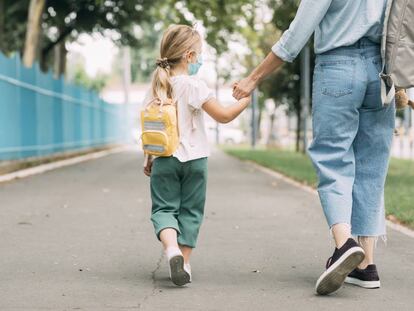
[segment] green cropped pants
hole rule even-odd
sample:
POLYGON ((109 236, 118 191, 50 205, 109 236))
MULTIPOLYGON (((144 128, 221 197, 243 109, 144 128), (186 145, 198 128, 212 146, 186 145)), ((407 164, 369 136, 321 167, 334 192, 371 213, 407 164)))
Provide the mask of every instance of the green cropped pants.
POLYGON ((154 226, 155 232, 158 238, 161 231, 167 228, 172 228, 176 230, 178 234, 178 243, 192 248, 196 246, 199 231, 203 218, 206 194, 207 172, 207 157, 186 162, 180 162, 176 157, 159 157, 154 160, 152 168, 150 185, 151 189, 152 207, 152 211, 151 220, 154 226))

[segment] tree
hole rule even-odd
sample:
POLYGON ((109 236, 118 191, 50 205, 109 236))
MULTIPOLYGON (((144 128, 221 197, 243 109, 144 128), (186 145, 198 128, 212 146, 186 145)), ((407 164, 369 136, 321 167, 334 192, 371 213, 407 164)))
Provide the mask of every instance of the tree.
MULTIPOLYGON (((44 24, 45 29, 50 29, 55 31, 45 33, 41 50, 41 60, 43 68, 47 68, 51 58, 50 53, 57 45, 62 44, 68 40, 74 40, 78 37, 80 33, 100 33, 104 35, 110 34, 114 42, 123 45, 128 45, 134 47, 141 46, 135 35, 135 26, 147 21, 151 20, 154 15, 153 10, 161 0, 116 0, 108 0, 104 1, 90 0, 47 0, 47 12, 45 13, 44 24)), ((62 53, 62 60, 66 53, 62 53)))
POLYGON ((4 37, 5 19, 5 12, 6 8, 5 4, 5 0, 0 0, 0 50, 4 49, 3 48, 4 37))
MULTIPOLYGON (((249 73, 269 52, 274 43, 277 42, 283 31, 287 29, 294 18, 299 4, 298 0, 285 1, 279 0, 264 0, 255 2, 256 7, 251 7, 250 14, 246 14, 245 19, 246 26, 239 29, 240 34, 249 48, 251 53, 244 56, 242 63, 249 73), (263 22, 263 15, 272 14, 271 22, 263 22), (261 13, 264 9, 265 13, 261 13)), ((275 73, 271 75, 259 85, 259 123, 260 125, 265 99, 272 98, 276 109, 278 105, 286 105, 288 108, 288 113, 294 114, 297 118, 296 131, 296 150, 300 149, 302 110, 300 99, 300 60, 299 58, 292 63, 288 63, 284 65, 275 73)), ((274 122, 272 114, 270 115, 270 123, 274 122)))
MULTIPOLYGON (((267 54, 270 51, 271 47, 277 40, 280 36, 281 32, 271 23, 263 23, 260 15, 257 18, 249 23, 249 26, 242 29, 241 34, 249 47, 250 53, 244 56, 243 65, 247 70, 250 73, 255 67, 267 54)), ((259 111, 258 122, 259 128, 262 121, 262 118, 265 100, 271 98, 274 100, 275 104, 281 101, 279 97, 280 92, 275 92, 274 79, 277 78, 276 74, 271 74, 273 75, 259 85, 259 98, 258 105, 259 111)), ((271 118, 270 123, 274 122, 271 118)), ((259 131, 258 135, 260 135, 259 131)))
POLYGON ((28 15, 29 0, 22 0, 18 1, 10 0, 0 0, 0 6, 4 7, 0 10, 0 48, 3 53, 7 55, 17 51, 22 53, 24 44, 26 32, 26 26, 28 15))
POLYGON ((106 75, 101 73, 99 73, 94 77, 93 78, 89 77, 87 73, 86 73, 82 64, 77 64, 72 73, 73 77, 71 77, 71 81, 75 83, 76 84, 83 86, 94 91, 99 92, 105 87, 109 79, 110 78, 106 75))
POLYGON ((158 44, 161 38, 161 33, 154 28, 153 24, 148 23, 144 23, 139 26, 141 31, 137 35, 140 42, 140 46, 135 48, 131 49, 131 77, 133 82, 141 82, 148 81, 154 69, 156 59, 158 55, 159 51, 158 44))
MULTIPOLYGON (((285 64, 280 73, 279 79, 281 79, 284 86, 281 87, 281 93, 280 97, 284 97, 284 99, 287 103, 290 111, 295 114, 297 120, 296 129, 296 142, 295 147, 296 151, 300 151, 300 143, 302 122, 302 108, 300 100, 300 91, 301 87, 300 82, 300 59, 297 59, 292 63, 285 64)), ((273 18, 272 21, 275 26, 283 31, 287 29, 294 18, 298 9, 299 1, 289 1, 269 0, 269 6, 274 8, 273 18)), ((275 90, 278 89, 276 85, 275 90)))
MULTIPOLYGON (((276 73, 274 73, 259 85, 260 95, 259 107, 263 109, 263 100, 267 98, 272 98, 275 105, 287 105, 289 113, 293 113, 296 117, 297 121, 296 128, 296 137, 295 148, 298 152, 300 148, 302 109, 300 98, 300 60, 299 58, 293 62, 284 64, 276 73)), ((274 11, 271 24, 261 25, 261 27, 257 27, 257 23, 263 23, 256 20, 250 25, 250 29, 243 32, 249 44, 253 54, 260 55, 260 60, 269 52, 271 48, 283 31, 287 29, 294 18, 298 7, 299 1, 267 0, 265 3, 269 9, 274 11)), ((247 67, 252 65, 251 56, 247 56, 247 67)), ((254 61, 254 67, 259 61, 254 61)))
POLYGON ((228 43, 231 35, 239 31, 244 27, 240 24, 241 20, 245 21, 253 18, 253 14, 255 9, 255 4, 250 0, 218 0, 214 1, 208 0, 200 0, 196 1, 190 0, 184 0, 186 9, 193 14, 195 18, 201 21, 206 29, 206 41, 216 50, 219 55, 228 49, 228 43))
MULTIPOLYGON (((54 63, 54 57, 61 57, 63 61, 66 56, 64 45, 67 40, 75 40, 82 33, 90 33, 97 32, 111 36, 113 40, 121 45, 140 46, 135 34, 135 26, 152 19, 155 15, 154 11, 158 5, 164 3, 160 0, 36 0, 22 0, 18 1, 6 0, 0 0, 0 8, 5 7, 0 13, 0 36, 4 39, 1 43, 1 50, 7 54, 16 51, 21 51, 25 62, 28 66, 37 58, 45 71, 54 63), (61 53, 51 53, 57 45, 62 45, 57 50, 61 53)), ((57 67, 61 72, 64 67, 63 62, 57 67)))
MULTIPOLYGON (((21 51, 29 59, 37 55, 45 71, 53 62, 52 51, 56 46, 70 40, 75 40, 82 33, 89 33, 98 32, 106 35, 110 35, 115 42, 121 45, 128 45, 134 48, 141 48, 142 44, 136 35, 137 25, 163 23, 164 27, 171 23, 182 23, 191 24, 198 19, 202 21, 207 31, 207 42, 220 53, 226 50, 229 36, 239 28, 238 21, 252 9, 251 0, 221 0, 217 1, 205 0, 196 1, 188 0, 177 1, 173 0, 44 0, 22 0, 18 1, 0 0, 0 5, 6 8, 0 12, 0 35, 8 38, 1 48, 6 54, 13 51, 21 51), (35 40, 25 48, 21 28, 31 34, 37 31, 41 32, 37 45, 35 40), (29 11, 30 2, 36 10, 29 11), (27 16, 32 16, 35 18, 27 22, 27 16), (41 25, 34 28, 33 25, 41 25)), ((61 47, 55 57, 65 57, 64 49, 61 47)), ((54 66, 62 69, 65 66, 54 66)))
POLYGON ((38 43, 39 39, 41 23, 41 18, 45 5, 45 0, 31 0, 28 13, 28 20, 27 24, 26 37, 25 41, 23 62, 25 66, 30 67, 32 66, 35 60, 38 43))

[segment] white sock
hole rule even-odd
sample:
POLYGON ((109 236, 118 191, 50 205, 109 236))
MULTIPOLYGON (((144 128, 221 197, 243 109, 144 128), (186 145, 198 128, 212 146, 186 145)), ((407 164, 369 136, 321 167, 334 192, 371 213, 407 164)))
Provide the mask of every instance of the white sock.
POLYGON ((168 260, 169 260, 173 257, 178 256, 182 256, 182 254, 181 250, 177 247, 169 247, 165 250, 165 254, 166 254, 168 260))
POLYGON ((184 269, 190 276, 190 282, 192 282, 192 280, 191 267, 189 263, 185 263, 184 265, 184 269))
POLYGON ((184 263, 184 268, 188 274, 189 273, 191 276, 191 267, 189 263, 184 263))

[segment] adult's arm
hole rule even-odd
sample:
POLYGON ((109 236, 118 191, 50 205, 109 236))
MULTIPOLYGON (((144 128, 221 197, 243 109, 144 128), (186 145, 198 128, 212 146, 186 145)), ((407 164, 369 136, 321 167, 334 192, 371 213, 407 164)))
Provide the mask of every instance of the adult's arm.
POLYGON ((247 96, 256 88, 259 83, 271 73, 277 69, 285 62, 292 62, 300 52, 325 15, 333 0, 302 0, 299 6, 298 10, 294 19, 290 25, 288 30, 285 31, 280 39, 272 48, 272 50, 261 63, 258 67, 256 67, 248 77, 242 80, 234 86, 233 92, 233 96, 237 99, 247 96))

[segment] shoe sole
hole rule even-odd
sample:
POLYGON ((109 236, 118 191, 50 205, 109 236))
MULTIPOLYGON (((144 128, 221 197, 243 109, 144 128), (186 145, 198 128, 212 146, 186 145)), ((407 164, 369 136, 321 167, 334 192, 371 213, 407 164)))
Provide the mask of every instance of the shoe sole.
POLYGON ((174 284, 178 286, 182 286, 190 282, 190 276, 184 269, 184 260, 183 256, 178 255, 173 257, 169 260, 169 263, 171 275, 171 279, 174 284))
POLYGON ((322 295, 327 295, 332 293, 339 289, 343 284, 348 274, 352 271, 362 262, 365 257, 365 253, 361 247, 353 247, 346 252, 331 266, 321 275, 317 281, 315 288, 317 294, 322 295))
POLYGON ((350 277, 346 277, 345 282, 345 283, 355 285, 363 288, 372 289, 380 288, 380 281, 366 281, 360 280, 356 278, 350 277))

